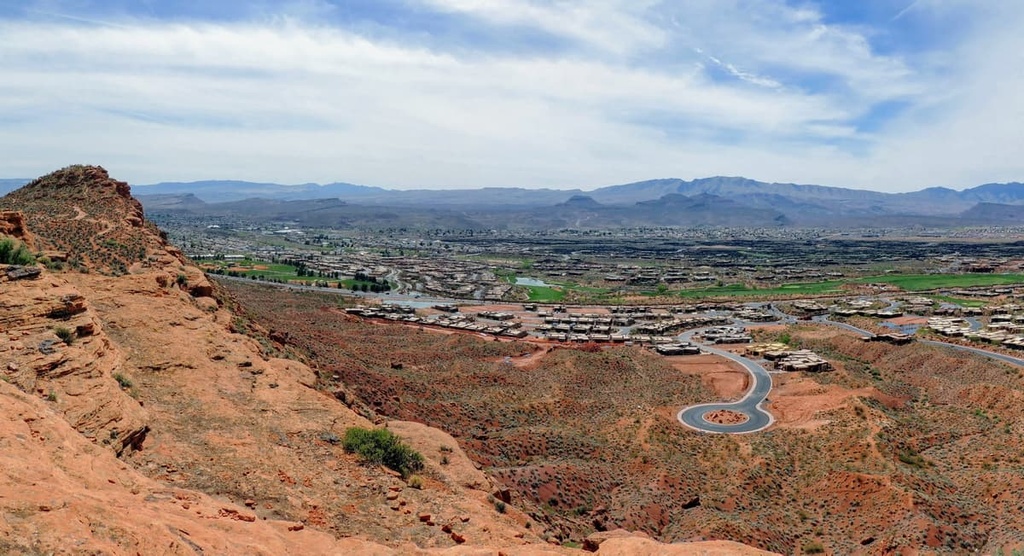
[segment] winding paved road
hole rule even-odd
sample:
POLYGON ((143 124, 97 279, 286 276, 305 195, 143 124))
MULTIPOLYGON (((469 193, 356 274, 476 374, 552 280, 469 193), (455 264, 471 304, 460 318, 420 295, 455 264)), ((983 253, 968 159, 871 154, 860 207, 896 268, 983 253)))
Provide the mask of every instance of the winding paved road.
MULTIPOLYGON (((686 407, 678 413, 677 418, 683 425, 702 432, 714 433, 737 434, 757 432, 769 427, 773 422, 773 416, 761 407, 771 390, 772 382, 770 374, 756 362, 730 352, 708 346, 701 346, 704 351, 729 359, 740 364, 749 372, 753 379, 753 383, 742 399, 736 402, 723 402, 702 404, 686 407), (718 424, 705 420, 704 415, 710 411, 727 410, 743 414, 749 418, 744 423, 730 425, 718 424)), ((698 331, 691 331, 680 335, 680 340, 689 341, 698 331)))
MULTIPOLYGON (((741 400, 734 402, 724 402, 700 404, 683 408, 677 415, 678 420, 684 425, 695 430, 708 433, 741 434, 762 431, 774 422, 773 416, 762 407, 772 387, 771 376, 761 365, 754 361, 730 352, 702 344, 703 351, 729 359, 742 365, 753 378, 753 384, 741 400), (728 410, 746 415, 748 420, 740 424, 726 425, 709 422, 703 417, 706 413, 718 410, 728 410)), ((221 275, 209 275, 213 278, 267 284, 296 289, 316 290, 350 296, 375 297, 387 301, 427 306, 433 303, 465 301, 429 296, 393 294, 374 294, 291 284, 277 284, 254 281, 247 278, 232 277, 221 275)), ((1015 365, 1024 366, 1024 359, 982 349, 932 340, 918 340, 922 343, 980 355, 1015 365)), ((841 328, 870 337, 876 334, 848 324, 829 320, 826 315, 812 318, 814 322, 841 328)), ((793 324, 797 318, 780 311, 773 306, 770 311, 780 318, 777 324, 793 324)), ((703 329, 686 332, 678 337, 682 341, 689 341, 703 329)))
POLYGON ((1024 359, 982 349, 943 342, 931 340, 919 340, 920 343, 937 346, 980 355, 1012 364, 1020 366, 1024 366, 1024 359))
MULTIPOLYGON (((979 355, 1011 364, 1020 366, 1024 366, 1024 358, 1020 358, 979 348, 933 340, 919 339, 920 343, 979 355)), ((873 332, 868 331, 848 324, 832 321, 825 317, 815 319, 817 322, 846 329, 863 335, 869 337, 876 336, 873 332)))
MULTIPOLYGON (((739 434, 757 432, 769 427, 773 422, 773 417, 762 406, 771 390, 772 382, 770 374, 756 362, 730 352, 708 346, 702 346, 703 350, 739 363, 752 375, 754 383, 741 400, 734 402, 707 403, 686 407, 678 413, 677 418, 683 425, 701 432, 731 434, 739 434), (717 424, 706 420, 703 415, 716 410, 728 410, 746 415, 749 419, 743 423, 732 425, 717 424)), ((975 354, 1015 365, 1024 366, 1024 359, 978 348, 932 340, 919 340, 921 343, 975 354)), ((846 323, 831 321, 825 316, 813 318, 815 322, 848 330, 871 338, 874 333, 846 323)), ((679 335, 681 341, 689 341, 700 329, 679 335)), ((779 319, 785 322, 793 318, 778 311, 779 316, 790 317, 779 319)))

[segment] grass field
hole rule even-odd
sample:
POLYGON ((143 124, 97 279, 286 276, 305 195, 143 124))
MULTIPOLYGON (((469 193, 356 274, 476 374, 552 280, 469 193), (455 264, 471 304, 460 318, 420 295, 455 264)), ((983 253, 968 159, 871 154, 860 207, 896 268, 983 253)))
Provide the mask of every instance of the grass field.
MULTIPOLYGON (((679 297, 690 298, 746 296, 799 295, 821 295, 841 292, 841 286, 848 284, 884 283, 896 286, 906 291, 925 291, 946 288, 958 288, 1024 284, 1024 274, 908 274, 906 275, 894 275, 874 276, 850 280, 842 280, 788 284, 773 288, 750 288, 742 284, 733 284, 725 286, 685 290, 678 292, 679 297)), ((985 302, 950 298, 944 300, 966 306, 984 306, 985 302)))
POLYGON ((550 282, 549 280, 548 284, 559 287, 565 290, 571 290, 584 293, 598 295, 603 295, 612 291, 608 288, 604 288, 580 285, 572 282, 550 282))
POLYGON ((296 268, 292 265, 272 263, 248 260, 237 261, 207 260, 200 259, 196 262, 206 265, 211 265, 226 271, 231 270, 243 276, 261 276, 266 279, 278 279, 286 281, 299 278, 296 272, 296 268))
POLYGON ((743 296, 800 295, 816 295, 841 292, 840 287, 845 283, 841 281, 825 281, 821 282, 801 283, 788 284, 773 288, 750 288, 742 284, 733 284, 725 286, 697 289, 684 290, 677 292, 679 296, 686 298, 743 296))
POLYGON ((987 306, 988 302, 975 299, 966 299, 949 296, 935 295, 928 296, 928 298, 944 302, 956 304, 965 307, 982 307, 987 306))
POLYGON ((265 278, 279 279, 287 281, 299 278, 295 267, 287 264, 265 263, 248 263, 249 270, 242 270, 247 267, 241 266, 226 266, 246 276, 262 276, 265 278))
POLYGON ((906 275, 892 275, 868 277, 857 279, 855 283, 882 283, 891 284, 907 291, 923 291, 944 288, 956 288, 1018 284, 1024 284, 1024 274, 910 274, 906 275))
POLYGON ((340 281, 344 288, 351 289, 353 285, 361 285, 365 284, 369 287, 371 282, 348 279, 341 280, 308 276, 298 276, 296 267, 286 264, 269 263, 256 261, 235 261, 231 262, 216 260, 200 260, 204 264, 212 264, 222 269, 226 272, 230 270, 236 272, 241 276, 250 277, 261 277, 265 280, 279 280, 285 282, 312 282, 320 280, 328 282, 333 288, 340 281))
POLYGON ((529 301, 538 302, 557 302, 563 300, 566 294, 564 290, 560 288, 533 286, 523 286, 529 291, 529 301))
MULTIPOLYGON (((583 286, 569 282, 545 282, 549 286, 539 286, 519 285, 528 291, 528 300, 532 302, 559 302, 563 300, 569 291, 579 292, 592 296, 602 296, 611 291, 606 288, 583 286)), ((515 284, 517 276, 515 271, 504 269, 495 270, 496 275, 502 278, 508 283, 515 284)))

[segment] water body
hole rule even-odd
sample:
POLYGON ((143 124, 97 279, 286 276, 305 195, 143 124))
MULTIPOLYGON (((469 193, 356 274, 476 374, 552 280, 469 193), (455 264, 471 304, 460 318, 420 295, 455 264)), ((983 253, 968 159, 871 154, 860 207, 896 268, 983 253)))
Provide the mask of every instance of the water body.
POLYGON ((551 285, 546 283, 543 281, 535 278, 531 278, 517 277, 515 283, 517 285, 523 286, 546 287, 551 287, 551 285))

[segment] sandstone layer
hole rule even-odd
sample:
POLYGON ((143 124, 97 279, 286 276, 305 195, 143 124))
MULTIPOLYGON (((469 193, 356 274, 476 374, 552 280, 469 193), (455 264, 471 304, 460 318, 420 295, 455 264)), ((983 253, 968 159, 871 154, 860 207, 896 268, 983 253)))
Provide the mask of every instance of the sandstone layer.
MULTIPOLYGON (((29 241, 47 257, 30 273, 12 273, 0 266, 0 552, 16 554, 499 554, 562 554, 579 552, 547 542, 543 528, 512 507, 499 509, 500 489, 469 459, 452 436, 415 422, 385 421, 353 399, 344 385, 322 390, 316 371, 269 334, 227 307, 213 285, 145 219, 127 184, 111 179, 102 168, 74 166, 42 178, 0 200, 4 224, 0 233, 29 241), (425 457, 426 467, 415 481, 379 467, 365 466, 338 443, 348 427, 388 426, 425 457)), ((716 543, 669 546, 627 533, 594 543, 600 554, 762 554, 741 545, 716 543)))

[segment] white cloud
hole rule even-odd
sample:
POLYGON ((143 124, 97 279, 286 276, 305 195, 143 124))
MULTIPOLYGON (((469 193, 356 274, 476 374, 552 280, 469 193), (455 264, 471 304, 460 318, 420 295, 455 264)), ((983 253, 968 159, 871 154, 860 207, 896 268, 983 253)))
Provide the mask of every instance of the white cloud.
MULTIPOLYGON (((1004 3, 999 10, 990 8, 972 40, 949 55, 950 70, 934 83, 943 93, 891 124, 888 134, 880 139, 873 157, 873 166, 862 171, 863 178, 893 189, 909 190, 927 185, 968 186, 986 182, 1024 181, 1024 161, 1020 154, 1024 139, 1024 129, 1019 124, 1024 118, 1024 100, 1019 93, 1024 87, 1024 41, 1018 31, 1024 23, 1024 5, 1004 3)), ((923 0, 913 10, 949 10, 955 2, 927 2, 923 0)))
POLYGON ((590 0, 586 2, 521 0, 418 0, 423 4, 439 10, 473 15, 489 22, 506 25, 524 25, 541 29, 552 34, 568 37, 580 41, 591 48, 617 54, 627 54, 632 52, 661 46, 667 38, 663 29, 645 20, 644 13, 656 3, 650 0, 590 0))
MULTIPOLYGON (((1007 32, 979 34, 951 75, 919 70, 911 61, 875 54, 859 31, 826 25, 815 10, 789 8, 780 2, 691 1, 667 10, 650 2, 522 3, 503 0, 421 0, 495 24, 530 26, 580 42, 580 49, 561 55, 468 54, 367 37, 300 19, 224 24, 120 20, 117 27, 42 22, 0 22, 0 123, 0 147, 7 156, 1 175, 30 177, 73 162, 99 163, 132 182, 224 178, 295 182, 340 180, 396 187, 592 186, 658 177, 744 175, 759 179, 901 189, 939 183, 962 185, 1022 173, 1013 147, 1022 144, 1014 120, 1020 109, 1019 44, 1005 15, 987 22, 1007 32), (909 100, 914 108, 884 129, 867 134, 856 130, 856 119, 875 101, 909 100), (803 73, 826 74, 843 86, 818 88, 793 77, 803 73), (995 96, 986 84, 1002 71, 1010 89, 995 96), (716 78, 703 63, 709 60, 733 80, 716 78)), ((310 0, 303 9, 316 15, 328 8, 310 0)), ((904 18, 927 9, 925 0, 904 18)))

